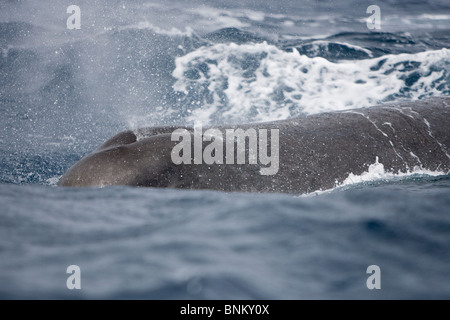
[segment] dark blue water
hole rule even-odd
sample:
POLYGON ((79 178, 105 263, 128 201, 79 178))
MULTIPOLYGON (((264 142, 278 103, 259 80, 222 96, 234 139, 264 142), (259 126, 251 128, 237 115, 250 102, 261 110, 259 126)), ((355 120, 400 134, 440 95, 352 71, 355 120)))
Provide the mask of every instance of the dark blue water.
POLYGON ((450 180, 447 173, 418 171, 414 174, 396 176, 390 173, 366 175, 359 184, 349 184, 327 192, 304 196, 247 194, 120 187, 93 189, 56 188, 57 179, 73 164, 119 130, 164 124, 223 123, 274 120, 323 112, 368 106, 388 101, 411 100, 450 94, 450 7, 447 1, 402 2, 380 1, 382 29, 373 31, 366 27, 368 1, 353 1, 336 4, 331 1, 232 1, 224 3, 209 1, 108 1, 78 1, 82 19, 80 30, 66 30, 67 4, 63 1, 12 1, 0 3, 0 170, 0 298, 280 299, 363 298, 450 298, 450 180), (66 267, 73 264, 81 267, 82 290, 66 289, 66 267), (368 265, 378 265, 381 270, 381 290, 369 290, 366 286, 368 265))

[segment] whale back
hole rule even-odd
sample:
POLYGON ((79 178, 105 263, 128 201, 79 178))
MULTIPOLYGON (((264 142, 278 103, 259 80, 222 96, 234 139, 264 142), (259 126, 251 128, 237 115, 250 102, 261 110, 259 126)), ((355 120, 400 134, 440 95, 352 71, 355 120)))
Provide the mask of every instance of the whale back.
MULTIPOLYGON (((385 170, 395 173, 408 172, 418 168, 448 173, 450 169, 450 97, 440 97, 411 102, 392 103, 373 107, 326 113, 279 121, 231 126, 222 126, 215 128, 224 134, 227 128, 279 130, 279 170, 274 175, 262 175, 260 170, 266 166, 260 164, 236 164, 236 154, 233 164, 174 164, 170 154, 178 142, 171 139, 171 133, 179 127, 156 127, 122 132, 112 138, 91 154, 77 162, 60 180, 59 186, 101 186, 118 184, 137 186, 235 191, 304 193, 333 188, 343 182, 350 174, 359 175, 365 172, 377 161, 383 165, 385 170)), ((194 129, 187 127, 181 127, 188 130, 194 141, 194 129)), ((273 142, 268 138, 268 151, 273 142)), ((202 148, 206 147, 208 142, 203 141, 202 148)))

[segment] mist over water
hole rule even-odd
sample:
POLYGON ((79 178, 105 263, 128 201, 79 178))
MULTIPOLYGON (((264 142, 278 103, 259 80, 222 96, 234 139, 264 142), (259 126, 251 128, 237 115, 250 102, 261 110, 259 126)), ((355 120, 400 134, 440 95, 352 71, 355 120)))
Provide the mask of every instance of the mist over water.
POLYGON ((269 121, 319 113, 450 94, 450 4, 446 1, 377 1, 381 11, 381 30, 369 30, 366 25, 368 1, 144 1, 3 1, 0 5, 0 191, 1 206, 0 293, 1 298, 188 298, 210 299, 223 298, 448 298, 450 294, 448 244, 449 181, 446 173, 417 171, 403 177, 380 170, 361 177, 349 176, 348 184, 334 191, 305 196, 224 194, 204 191, 159 190, 118 187, 101 189, 73 190, 54 187, 60 176, 77 161, 121 130, 160 125, 224 124, 269 121), (80 264, 86 286, 76 295, 65 288, 65 267, 80 264), (383 289, 375 293, 365 288, 365 267, 377 263, 383 271, 383 289), (75 3, 81 10, 81 30, 67 30, 68 6, 75 3))
MULTIPOLYGON (((339 5, 329 2, 282 2, 277 5, 259 2, 218 4, 214 2, 161 3, 141 1, 104 3, 99 1, 79 2, 81 10, 81 30, 67 30, 66 5, 50 2, 5 2, 0 15, 1 107, 3 111, 0 148, 14 157, 38 156, 43 162, 58 159, 46 175, 34 162, 23 158, 2 176, 2 182, 44 181, 60 174, 79 158, 119 131, 125 129, 168 124, 191 124, 195 120, 213 124, 254 122, 280 119, 320 112, 355 108, 404 99, 416 99, 449 93, 448 34, 450 19, 445 15, 446 3, 436 4, 420 6, 416 13, 407 11, 401 15, 394 4, 383 4, 382 29, 376 32, 367 29, 365 7, 362 3, 339 5), (19 168, 25 164, 32 170, 19 168), (47 159, 42 156, 55 153, 47 159)), ((406 7, 414 12, 415 4, 406 7)))

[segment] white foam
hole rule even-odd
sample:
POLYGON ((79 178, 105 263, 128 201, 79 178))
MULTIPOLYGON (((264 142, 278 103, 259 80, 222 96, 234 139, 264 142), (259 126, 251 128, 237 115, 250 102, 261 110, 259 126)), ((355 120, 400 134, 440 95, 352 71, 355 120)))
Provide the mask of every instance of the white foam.
MULTIPOLYGON (((287 52, 265 42, 256 44, 217 44, 200 48, 176 59, 176 67, 172 74, 177 80, 174 85, 174 90, 186 93, 186 99, 193 99, 190 95, 198 97, 199 92, 203 92, 204 98, 198 106, 204 118, 206 110, 211 110, 210 119, 219 118, 224 121, 263 121, 284 119, 301 114, 309 114, 363 107, 378 104, 393 96, 414 100, 422 97, 443 94, 437 88, 442 84, 445 90, 450 90, 445 78, 446 62, 450 60, 450 50, 444 49, 413 54, 386 55, 378 58, 353 61, 340 61, 335 63, 319 57, 310 58, 300 54, 295 50, 287 52), (405 79, 414 72, 420 73, 419 79, 405 90, 405 79), (405 69, 403 63, 420 62, 420 66, 405 69), (197 72, 198 78, 188 78, 189 71, 197 72), (380 68, 376 66, 386 60, 380 68), (202 71, 207 65, 207 72, 202 71)), ((200 111, 194 110, 192 116, 196 116, 200 111)))
POLYGON ((46 184, 52 186, 57 186, 57 185, 59 181, 62 176, 56 176, 54 177, 53 177, 46 179, 46 184))
POLYGON ((414 175, 438 176, 442 175, 446 175, 446 173, 442 171, 434 171, 428 170, 418 166, 404 172, 396 172, 390 171, 385 169, 383 164, 379 162, 378 156, 376 158, 375 163, 371 164, 366 172, 364 172, 360 175, 355 175, 351 172, 349 175, 343 182, 337 185, 337 187, 341 187, 365 182, 385 180, 392 180, 396 178, 402 178, 414 175))
POLYGON ((413 176, 424 176, 433 177, 446 175, 450 173, 438 170, 434 171, 418 166, 403 172, 402 171, 396 172, 390 170, 386 170, 383 164, 379 162, 379 158, 376 156, 375 162, 369 165, 368 170, 359 175, 352 174, 351 172, 345 180, 339 184, 337 181, 335 187, 327 190, 319 190, 306 194, 300 195, 303 197, 313 196, 332 192, 338 190, 345 190, 350 186, 364 183, 381 181, 386 182, 396 181, 413 176))

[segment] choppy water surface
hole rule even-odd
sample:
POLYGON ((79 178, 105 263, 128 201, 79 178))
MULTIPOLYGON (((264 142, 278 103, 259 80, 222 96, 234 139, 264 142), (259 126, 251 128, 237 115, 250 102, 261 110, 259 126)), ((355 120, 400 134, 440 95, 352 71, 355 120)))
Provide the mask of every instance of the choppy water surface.
POLYGON ((337 4, 330 1, 233 1, 224 3, 208 1, 108 1, 78 1, 82 18, 81 30, 66 30, 67 4, 60 1, 11 1, 0 4, 0 167, 0 298, 11 298, 276 299, 339 298, 450 298, 450 238, 450 180, 446 174, 420 171, 400 176, 377 170, 351 180, 335 190, 296 197, 278 194, 269 195, 115 187, 99 189, 75 189, 55 187, 56 181, 73 164, 119 130, 167 124, 193 124, 194 119, 211 124, 257 122, 367 106, 389 101, 414 100, 450 94, 450 6, 446 1, 406 2, 380 1, 382 30, 368 31, 366 8, 373 3, 354 1, 337 4), (82 290, 70 292, 66 287, 66 267, 75 263, 82 269, 82 290), (366 267, 374 264, 381 267, 382 290, 367 290, 366 267))

